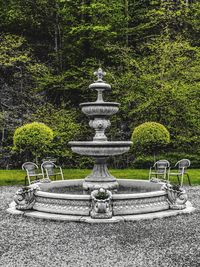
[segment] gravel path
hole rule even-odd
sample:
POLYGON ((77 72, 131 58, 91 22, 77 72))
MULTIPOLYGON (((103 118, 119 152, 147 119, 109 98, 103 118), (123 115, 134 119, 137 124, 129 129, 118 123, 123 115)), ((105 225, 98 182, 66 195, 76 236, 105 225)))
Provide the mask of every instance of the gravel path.
POLYGON ((183 267, 200 267, 200 185, 187 190, 190 200, 198 210, 191 215, 180 215, 180 216, 150 221, 110 224, 99 224, 91 225, 83 223, 71 223, 51 221, 14 216, 6 213, 6 209, 18 187, 0 187, 0 266, 7 267, 21 267, 25 266, 34 267, 50 267, 48 266, 62 267, 66 266, 73 267, 77 267, 81 266, 86 267, 92 266, 103 267, 111 266, 128 267, 168 267, 183 267))

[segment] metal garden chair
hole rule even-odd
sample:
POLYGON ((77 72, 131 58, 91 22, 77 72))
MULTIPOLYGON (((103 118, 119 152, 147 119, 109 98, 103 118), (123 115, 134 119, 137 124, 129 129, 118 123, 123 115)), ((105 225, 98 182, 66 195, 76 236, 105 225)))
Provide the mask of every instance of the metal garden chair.
POLYGON ((40 179, 41 178, 39 177, 44 178, 44 174, 43 172, 39 172, 39 168, 38 167, 35 163, 31 162, 26 162, 22 165, 22 169, 26 171, 25 182, 25 187, 27 183, 27 179, 28 181, 29 186, 31 183, 38 182, 40 179), (33 181, 31 181, 32 176, 33 177, 36 179, 33 181))
POLYGON ((170 165, 169 161, 165 160, 160 160, 156 162, 155 162, 153 166, 153 167, 150 168, 149 175, 149 180, 153 181, 153 180, 157 181, 161 180, 159 181, 164 181, 168 180, 169 182, 168 172, 168 168, 169 170, 170 165))
POLYGON ((54 163, 50 161, 46 161, 41 164, 41 165, 42 172, 44 173, 44 169, 46 173, 46 177, 49 179, 53 176, 56 181, 57 177, 57 176, 61 176, 61 179, 64 180, 63 171, 62 173, 62 168, 59 166, 58 166, 54 163))
POLYGON ((186 175, 187 176, 189 185, 191 186, 191 183, 189 175, 187 172, 187 169, 190 165, 190 160, 186 159, 182 159, 180 160, 176 163, 174 167, 178 167, 178 170, 175 172, 170 172, 169 170, 169 177, 172 176, 176 176, 178 180, 179 185, 181 186, 183 185, 184 175, 186 175), (180 179, 181 177, 181 181, 180 183, 180 179))

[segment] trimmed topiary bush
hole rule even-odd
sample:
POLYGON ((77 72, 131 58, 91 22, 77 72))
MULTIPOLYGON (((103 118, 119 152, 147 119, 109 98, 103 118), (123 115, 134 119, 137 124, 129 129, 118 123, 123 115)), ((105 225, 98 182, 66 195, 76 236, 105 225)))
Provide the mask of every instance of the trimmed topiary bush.
POLYGON ((168 130, 162 124, 155 122, 145 122, 134 129, 131 140, 133 141, 133 148, 137 154, 147 153, 148 154, 152 153, 155 155, 161 147, 163 147, 167 145, 170 141, 170 135, 168 130))
POLYGON ((54 136, 52 129, 42 123, 34 122, 32 123, 26 124, 16 129, 14 135, 13 139, 14 145, 14 150, 18 151, 25 154, 27 159, 30 159, 31 156, 38 157, 45 154, 46 150, 49 146, 53 140, 54 136))

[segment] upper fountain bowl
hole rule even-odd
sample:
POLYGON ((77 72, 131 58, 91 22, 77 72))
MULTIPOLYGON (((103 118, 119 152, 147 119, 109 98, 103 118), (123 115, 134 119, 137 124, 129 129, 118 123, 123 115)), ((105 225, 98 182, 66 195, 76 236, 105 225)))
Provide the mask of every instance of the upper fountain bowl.
POLYGON ((83 155, 97 157, 105 157, 117 155, 120 155, 129 151, 131 144, 132 146, 132 141, 100 141, 102 142, 96 141, 72 141, 68 143, 71 147, 72 151, 78 154, 83 155))
POLYGON ((89 85, 89 88, 92 89, 99 90, 97 89, 106 90, 111 90, 111 85, 103 81, 97 81, 89 85))
POLYGON ((105 102, 101 101, 103 102, 91 102, 81 103, 80 106, 82 110, 82 112, 88 116, 109 116, 113 115, 118 112, 120 104, 115 102, 105 102))

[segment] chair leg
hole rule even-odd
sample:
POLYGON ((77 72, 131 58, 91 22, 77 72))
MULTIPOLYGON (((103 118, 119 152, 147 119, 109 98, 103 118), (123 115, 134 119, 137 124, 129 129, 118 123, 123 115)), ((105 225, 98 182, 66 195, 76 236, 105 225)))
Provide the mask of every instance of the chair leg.
POLYGON ((27 176, 25 176, 24 184, 26 187, 27 182, 26 184, 27 180, 27 176))
POLYGON ((177 177, 179 185, 180 185, 180 181, 179 176, 178 174, 177 177))
POLYGON ((191 185, 191 183, 190 178, 188 173, 186 173, 188 180, 190 187, 191 185))
POLYGON ((183 175, 182 173, 181 178, 181 188, 183 185, 184 173, 183 175))
POLYGON ((29 185, 31 184, 31 180, 28 174, 27 177, 29 185))
POLYGON ((169 172, 167 172, 167 181, 169 184, 169 172))

